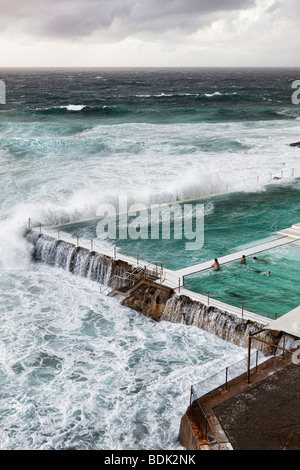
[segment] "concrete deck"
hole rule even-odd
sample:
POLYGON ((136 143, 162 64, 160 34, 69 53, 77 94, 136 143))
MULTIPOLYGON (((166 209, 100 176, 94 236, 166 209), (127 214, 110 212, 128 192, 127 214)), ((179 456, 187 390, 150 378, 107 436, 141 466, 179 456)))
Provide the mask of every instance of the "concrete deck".
POLYGON ((300 409, 299 405, 300 395, 300 366, 292 364, 283 369, 274 372, 263 380, 237 395, 213 408, 215 415, 227 436, 234 450, 300 450, 300 409))
POLYGON ((229 383, 228 389, 221 388, 213 391, 198 400, 201 405, 218 445, 211 447, 216 449, 221 445, 237 450, 300 450, 300 410, 299 406, 300 392, 300 366, 292 364, 290 354, 287 355, 273 359, 259 367, 259 371, 251 375, 251 383, 247 384, 245 375, 241 376, 229 383))

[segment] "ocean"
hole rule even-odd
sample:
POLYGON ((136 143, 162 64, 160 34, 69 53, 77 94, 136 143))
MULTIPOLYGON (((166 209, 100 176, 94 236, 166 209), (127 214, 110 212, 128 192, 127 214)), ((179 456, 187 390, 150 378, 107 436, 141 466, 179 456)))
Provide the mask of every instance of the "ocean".
MULTIPOLYGON (((101 295, 98 285, 57 268, 31 262, 31 248, 23 237, 29 218, 49 225, 68 224, 95 217, 99 204, 114 203, 121 194, 138 203, 171 203, 179 200, 205 198, 208 227, 218 240, 218 231, 222 232, 222 243, 233 235, 225 230, 230 224, 230 212, 241 203, 244 225, 256 224, 262 197, 269 197, 265 184, 274 175, 283 175, 284 192, 294 201, 300 190, 298 183, 289 179, 292 169, 299 168, 299 149, 290 147, 290 143, 299 141, 300 107, 292 103, 292 83, 300 77, 300 69, 1 69, 0 79, 6 83, 6 105, 0 105, 0 159, 1 163, 0 228, 0 449, 66 449, 129 450, 182 449, 177 440, 181 417, 189 404, 190 385, 210 376, 247 355, 245 350, 194 327, 164 322, 158 323, 121 305, 119 300, 101 295), (227 219, 219 206, 226 191, 227 219), (255 211, 247 201, 255 199, 255 211)), ((285 215, 278 186, 269 221, 266 209, 262 219, 267 226, 277 216, 276 201, 285 215)), ((177 251, 163 251, 171 267, 176 267, 177 251)), ((178 263, 182 266, 185 253, 181 253, 178 263)), ((212 255, 208 235, 206 250, 212 255)))

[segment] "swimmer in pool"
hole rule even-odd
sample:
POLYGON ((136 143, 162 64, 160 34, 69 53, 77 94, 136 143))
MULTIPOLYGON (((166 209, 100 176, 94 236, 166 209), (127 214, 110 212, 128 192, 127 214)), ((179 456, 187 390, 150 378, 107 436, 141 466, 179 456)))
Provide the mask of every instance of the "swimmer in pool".
POLYGON ((263 260, 256 257, 254 257, 252 258, 256 261, 267 263, 270 263, 270 261, 263 260))
POLYGON ((216 260, 215 258, 215 261, 211 267, 212 267, 216 270, 214 271, 219 271, 220 269, 220 265, 217 258, 216 260))
POLYGON ((269 271, 265 272, 256 270, 253 270, 253 272, 265 275, 269 275, 272 273, 269 271))
POLYGON ((246 262, 246 257, 247 256, 243 255, 241 260, 240 263, 241 264, 245 265, 247 261, 246 262))

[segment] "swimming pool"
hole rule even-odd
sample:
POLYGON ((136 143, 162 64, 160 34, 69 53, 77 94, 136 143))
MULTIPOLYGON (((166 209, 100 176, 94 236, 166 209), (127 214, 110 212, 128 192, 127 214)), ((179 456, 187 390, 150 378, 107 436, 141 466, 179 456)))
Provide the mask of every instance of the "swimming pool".
POLYGON ((258 254, 257 258, 265 261, 256 261, 252 257, 247 259, 246 265, 241 265, 239 261, 233 262, 222 266, 219 272, 210 270, 185 278, 185 288, 205 295, 209 293, 210 297, 240 308, 244 308, 249 311, 274 319, 284 314, 300 305, 300 242, 296 242, 258 254), (270 275, 263 274, 270 271, 270 275))
MULTIPOLYGON (((277 230, 283 229, 300 222, 300 180, 287 183, 270 185, 264 189, 253 193, 244 193, 226 194, 199 200, 205 207, 204 228, 204 246, 199 250, 186 251, 185 246, 186 240, 140 239, 120 239, 110 242, 109 246, 116 246, 119 252, 125 255, 135 257, 139 255, 140 260, 163 263, 166 269, 177 270, 229 254, 234 251, 244 249, 277 236, 267 230, 277 220, 277 230)), ((241 266, 238 261, 222 266, 220 272, 207 271, 190 277, 185 277, 185 288, 205 295, 209 292, 210 297, 235 306, 273 319, 286 313, 300 304, 300 245, 296 242, 284 247, 276 248, 257 256, 271 262, 267 264, 248 259, 246 266, 241 266), (270 271, 272 275, 268 276, 256 271, 270 271)), ((96 230, 98 219, 61 226, 60 230, 73 237, 79 236, 80 240, 97 240, 96 230)))
MULTIPOLYGON (((162 262, 165 268, 175 270, 190 266, 231 253, 237 245, 248 243, 257 243, 266 236, 265 232, 277 221, 277 229, 284 229, 300 221, 300 181, 296 180, 287 184, 271 185, 257 192, 227 194, 210 197, 193 202, 204 204, 204 244, 202 248, 190 251, 186 250, 186 239, 178 240, 174 239, 166 240, 161 238, 157 239, 119 239, 111 241, 111 246, 117 246, 118 251, 125 255, 136 257, 138 253, 140 259, 150 262, 162 262)), ((78 235, 80 239, 89 240, 97 238, 96 228, 99 220, 93 220, 64 226, 59 229, 74 237, 78 235)))

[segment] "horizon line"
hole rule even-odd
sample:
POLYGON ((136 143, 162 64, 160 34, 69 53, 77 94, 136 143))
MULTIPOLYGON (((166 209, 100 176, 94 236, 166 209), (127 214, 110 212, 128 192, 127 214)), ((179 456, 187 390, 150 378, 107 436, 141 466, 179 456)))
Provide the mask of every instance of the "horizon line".
POLYGON ((0 66, 0 70, 5 69, 300 69, 300 66, 243 66, 179 66, 181 65, 175 66, 71 66, 48 66, 0 66))

